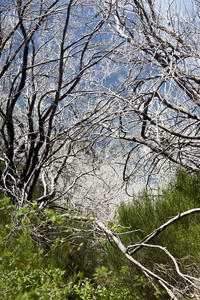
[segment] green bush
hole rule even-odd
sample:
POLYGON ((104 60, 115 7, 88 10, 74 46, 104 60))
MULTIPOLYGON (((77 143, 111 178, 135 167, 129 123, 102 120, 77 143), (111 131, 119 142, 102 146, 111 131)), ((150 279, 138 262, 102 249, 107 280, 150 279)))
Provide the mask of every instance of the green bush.
MULTIPOLYGON (((134 234, 129 235, 130 243, 137 242, 148 234, 173 217, 187 210, 199 207, 200 203, 200 174, 191 174, 182 170, 177 173, 175 180, 171 182, 168 186, 159 191, 159 195, 153 196, 145 190, 141 193, 138 197, 134 196, 133 201, 128 204, 122 203, 119 210, 119 223, 130 228, 132 230, 141 229, 134 234)), ((154 243, 163 245, 176 257, 181 258, 189 254, 194 256, 197 263, 200 259, 200 238, 199 234, 200 224, 200 214, 193 214, 182 219, 171 225, 153 240, 154 243)), ((156 256, 156 261, 158 262, 157 258, 156 256)))
MULTIPOLYGON (((15 206, 10 205, 9 198, 5 198, 0 201, 0 299, 4 300, 11 299, 94 299, 121 299, 127 300, 132 298, 129 290, 121 279, 112 274, 105 268, 98 267, 99 263, 99 252, 94 251, 94 247, 91 247, 89 233, 85 232, 78 232, 79 237, 73 234, 73 228, 75 225, 72 220, 61 219, 55 211, 51 209, 46 209, 42 215, 38 214, 38 208, 36 203, 28 204, 18 211, 15 206), (38 230, 46 240, 41 239, 37 240, 34 235, 34 230, 38 230), (69 241, 72 235, 75 242, 69 241)), ((79 229, 87 229, 87 224, 82 223, 79 229)))
MULTIPOLYGON (((180 170, 170 184, 158 191, 158 195, 154 196, 145 189, 138 196, 134 195, 133 200, 129 203, 121 203, 118 216, 118 223, 123 226, 134 232, 127 234, 121 235, 122 242, 126 245, 132 245, 139 242, 143 238, 173 217, 180 213, 190 209, 199 207, 200 203, 200 173, 193 174, 180 170)), ((200 214, 193 214, 178 221, 168 227, 150 242, 150 244, 160 245, 167 248, 175 258, 178 258, 181 271, 194 276, 199 271, 200 257, 200 214)), ((175 271, 172 263, 168 256, 161 250, 156 248, 143 247, 138 252, 134 254, 134 258, 148 268, 155 271, 163 276, 162 270, 165 274, 165 278, 174 284, 180 279, 175 271), (166 270, 169 270, 168 275, 166 270)), ((105 247, 108 254, 109 265, 116 273, 124 263, 129 266, 129 271, 126 278, 132 283, 135 275, 143 276, 138 269, 132 263, 127 263, 123 255, 120 254, 118 250, 111 247, 105 247)), ((148 293, 143 299, 149 299, 149 293, 152 293, 151 299, 154 299, 153 291, 148 291, 141 286, 141 293, 148 293)), ((131 288, 133 294, 135 290, 133 287, 131 288)))
POLYGON ((65 295, 67 295, 68 290, 65 286, 64 288, 63 279, 64 272, 59 269, 48 269, 36 268, 32 269, 29 265, 29 267, 25 269, 19 268, 12 271, 8 271, 4 270, 1 275, 0 282, 1 291, 0 292, 0 299, 60 299, 65 295))

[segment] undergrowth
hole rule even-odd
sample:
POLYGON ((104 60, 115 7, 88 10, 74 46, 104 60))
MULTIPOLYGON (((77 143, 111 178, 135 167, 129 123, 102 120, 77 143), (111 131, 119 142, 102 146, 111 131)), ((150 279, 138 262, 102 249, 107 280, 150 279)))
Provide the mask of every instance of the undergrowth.
MULTIPOLYGON (((37 202, 25 204, 20 210, 10 203, 10 199, 5 197, 0 200, 0 299, 4 300, 11 299, 101 299, 115 299, 126 300, 133 299, 140 300, 159 299, 162 294, 165 300, 169 298, 156 281, 153 288, 152 284, 137 267, 130 263, 116 247, 106 239, 100 242, 94 231, 90 230, 90 220, 77 224, 74 219, 61 218, 54 208, 48 208, 39 213, 37 202)), ((200 174, 191 174, 180 169, 173 181, 163 188, 158 189, 158 195, 153 195, 147 190, 143 190, 138 196, 134 195, 131 203, 120 203, 118 219, 108 224, 109 228, 118 234, 125 246, 137 243, 148 234, 173 217, 180 213, 200 206, 200 174), (124 234, 127 229, 131 233, 124 234)), ((199 276, 200 250, 200 214, 193 214, 182 219, 167 228, 150 242, 165 247, 178 261, 181 271, 193 276, 199 276)), ((142 248, 133 256, 143 265, 166 279, 174 285, 179 285, 179 289, 183 285, 168 256, 159 249, 142 248)), ((183 295, 181 299, 186 299, 183 295)))

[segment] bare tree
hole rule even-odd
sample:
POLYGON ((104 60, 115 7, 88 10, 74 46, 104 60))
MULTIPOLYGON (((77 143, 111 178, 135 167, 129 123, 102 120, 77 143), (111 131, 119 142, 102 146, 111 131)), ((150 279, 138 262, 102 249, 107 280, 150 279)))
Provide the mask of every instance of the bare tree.
MULTIPOLYGON (((75 157, 82 150, 92 146, 100 133, 98 126, 98 119, 103 117, 106 103, 102 99, 100 91, 96 91, 94 84, 97 73, 96 65, 113 51, 113 47, 108 47, 103 26, 107 16, 97 14, 95 5, 86 1, 39 1, 31 0, 29 1, 18 1, 1 4, 1 43, 0 47, 1 59, 0 83, 2 92, 0 109, 1 121, 1 140, 2 154, 1 159, 2 163, 1 178, 3 188, 13 199, 19 205, 36 198, 39 203, 45 203, 61 195, 57 190, 57 184, 63 171, 71 157, 75 157), (36 191, 39 187, 40 197, 36 197, 36 191), (39 177, 48 172, 48 177, 39 177)), ((98 79, 102 77, 102 73, 98 70, 98 79)))
POLYGON ((115 1, 99 2, 99 9, 103 15, 109 10, 109 16, 106 21, 110 31, 116 39, 117 43, 122 42, 111 57, 112 61, 118 68, 118 83, 113 88, 105 85, 105 92, 115 106, 115 114, 107 129, 112 137, 121 140, 121 144, 126 145, 126 158, 124 172, 124 180, 128 180, 134 175, 149 176, 167 168, 178 165, 193 171, 199 170, 199 143, 200 139, 199 132, 199 107, 200 103, 199 94, 200 75, 199 28, 199 1, 149 1, 145 0, 139 1, 115 1))

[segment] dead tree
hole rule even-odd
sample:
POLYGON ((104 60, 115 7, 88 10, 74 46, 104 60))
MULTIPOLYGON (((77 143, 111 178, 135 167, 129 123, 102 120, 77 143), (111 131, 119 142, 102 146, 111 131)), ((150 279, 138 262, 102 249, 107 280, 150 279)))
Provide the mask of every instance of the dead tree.
POLYGON ((105 86, 105 92, 112 102, 115 109, 112 120, 109 115, 110 125, 106 127, 111 137, 120 139, 122 144, 126 145, 126 158, 124 170, 124 180, 128 180, 134 175, 147 177, 168 169, 170 173, 172 166, 181 166, 190 170, 195 171, 200 169, 199 156, 200 137, 199 132, 200 118, 199 114, 200 63, 199 40, 200 35, 199 20, 199 1, 188 1, 186 7, 177 1, 167 1, 163 2, 147 0, 137 1, 112 1, 102 2, 98 9, 103 14, 111 8, 111 13, 106 21, 108 27, 113 35, 113 44, 121 42, 121 46, 116 49, 112 56, 113 65, 118 66, 118 79, 115 86, 105 86))

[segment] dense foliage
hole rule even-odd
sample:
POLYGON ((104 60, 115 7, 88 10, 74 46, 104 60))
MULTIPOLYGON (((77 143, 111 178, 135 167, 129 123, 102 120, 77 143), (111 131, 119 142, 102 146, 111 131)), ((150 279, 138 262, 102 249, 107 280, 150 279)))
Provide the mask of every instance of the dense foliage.
MULTIPOLYGON (((0 299, 95 299, 128 299, 132 299, 130 292, 123 280, 125 272, 122 268, 121 276, 117 277, 113 274, 107 268, 99 266, 98 250, 96 246, 91 248, 90 237, 82 231, 79 237, 73 236, 74 241, 70 240, 73 231, 72 226, 72 222, 60 219, 53 210, 46 210, 45 215, 35 218, 35 213, 38 208, 36 204, 31 206, 27 204, 23 209, 18 210, 10 203, 8 198, 3 198, 0 203, 0 299), (45 238, 41 237, 35 241, 34 231, 42 226, 46 227, 49 223, 50 219, 52 226, 45 238)), ((86 226, 82 225, 82 230, 86 229, 86 226)))
MULTIPOLYGON (((4 197, 0 202, 0 299, 142 299, 160 299, 160 295, 165 295, 165 291, 158 285, 152 287, 152 282, 147 279, 138 268, 128 262, 122 254, 106 240, 101 238, 101 243, 88 229, 90 218, 87 224, 83 223, 78 233, 74 233, 75 228, 73 219, 60 218, 56 211, 52 209, 47 209, 39 215, 36 202, 32 205, 28 204, 20 210, 10 204, 10 200, 4 197), (37 229, 43 236, 34 235, 37 229)), ((192 175, 183 171, 179 171, 174 181, 160 191, 159 196, 153 196, 145 190, 137 196, 133 196, 133 201, 127 204, 122 203, 119 209, 119 219, 109 223, 110 228, 119 235, 124 244, 128 245, 136 243, 171 217, 186 210, 199 206, 200 198, 200 174, 192 175), (129 233, 124 234, 128 229, 129 233)), ((200 253, 200 239, 199 235, 200 225, 200 216, 197 214, 183 219, 170 226, 154 239, 152 244, 165 246, 178 260, 181 270, 195 276, 199 275, 200 253)), ((135 257, 144 265, 154 270, 158 273, 163 272, 172 283, 180 281, 168 256, 159 249, 145 247, 136 253, 135 257)))
MULTIPOLYGON (((181 170, 177 172, 175 179, 171 183, 159 190, 157 195, 153 195, 145 189, 139 195, 135 195, 130 203, 122 203, 119 209, 118 223, 126 228, 124 229, 120 228, 121 232, 129 230, 131 233, 119 236, 125 245, 133 245, 137 243, 160 226, 175 216, 190 209, 199 207, 200 203, 200 173, 192 174, 181 170)), ((158 274, 163 274, 168 281, 177 286, 178 285, 182 287, 184 293, 188 288, 185 282, 181 282, 180 278, 177 273, 171 259, 159 246, 168 250, 178 260, 178 264, 182 272, 189 275, 199 277, 200 267, 200 238, 199 234, 200 228, 200 214, 194 214, 186 217, 172 224, 152 240, 150 244, 157 247, 144 247, 134 254, 134 257, 144 265, 153 270, 158 274)), ((115 271, 119 270, 126 260, 123 255, 120 255, 118 250, 114 249, 113 247, 109 247, 109 261, 115 271)), ((127 277, 131 280, 134 274, 138 273, 138 269, 131 264, 127 277)), ((149 294, 143 299, 149 299, 149 294)))

